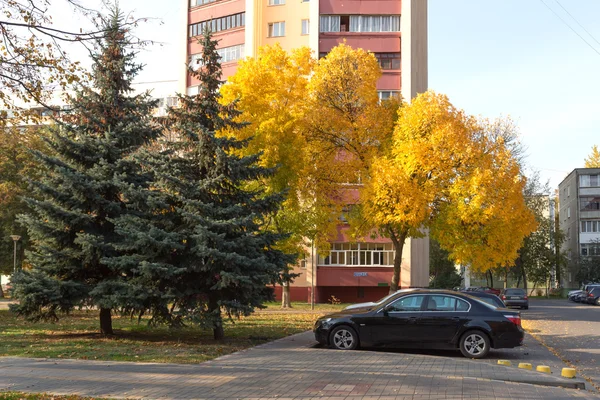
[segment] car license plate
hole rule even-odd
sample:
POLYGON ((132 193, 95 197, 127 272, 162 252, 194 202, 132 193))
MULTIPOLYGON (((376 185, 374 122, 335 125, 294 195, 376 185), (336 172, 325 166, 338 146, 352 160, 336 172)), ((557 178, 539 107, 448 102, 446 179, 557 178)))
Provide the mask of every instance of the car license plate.
POLYGON ((509 298, 512 299, 514 299, 517 300, 521 298, 517 296, 513 296, 509 298))

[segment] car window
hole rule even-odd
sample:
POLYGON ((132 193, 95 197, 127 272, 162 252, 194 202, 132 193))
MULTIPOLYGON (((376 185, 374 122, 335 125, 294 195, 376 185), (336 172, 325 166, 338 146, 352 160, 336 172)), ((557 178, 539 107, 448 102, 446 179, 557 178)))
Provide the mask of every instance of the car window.
POLYGON ((402 312, 419 311, 421 310, 421 306, 425 297, 424 295, 417 295, 415 296, 405 296, 391 303, 386 307, 389 312, 402 312))
POLYGON ((524 296, 525 295, 525 291, 522 289, 506 289, 505 294, 508 295, 524 296))
POLYGON ((492 297, 479 297, 479 300, 483 301, 488 304, 493 306, 496 307, 504 308, 505 306, 500 300, 492 297))
POLYGON ((440 295, 430 295, 427 307, 427 311, 467 311, 469 308, 469 304, 466 302, 455 297, 440 295))

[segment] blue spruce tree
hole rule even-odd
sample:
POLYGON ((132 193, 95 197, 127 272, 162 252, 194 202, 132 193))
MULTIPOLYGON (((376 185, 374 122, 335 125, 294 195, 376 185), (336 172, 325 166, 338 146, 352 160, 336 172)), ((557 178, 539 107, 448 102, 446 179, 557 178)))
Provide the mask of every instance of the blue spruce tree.
POLYGON ((259 179, 275 172, 258 166, 258 155, 243 158, 235 154, 248 143, 219 135, 218 131, 235 130, 241 126, 233 120, 239 114, 234 105, 220 105, 221 68, 215 42, 207 30, 201 39, 202 53, 197 69, 189 72, 199 80, 198 95, 180 95, 178 106, 170 109, 167 125, 175 139, 167 143, 168 150, 160 154, 147 153, 144 159, 146 169, 155 172, 155 182, 148 195, 151 199, 144 215, 125 215, 118 220, 117 229, 125 239, 119 250, 136 256, 119 256, 112 261, 120 265, 129 263, 139 271, 140 282, 153 294, 152 320, 177 325, 196 323, 213 330, 213 337, 218 340, 224 338, 223 319, 248 315, 263 304, 269 293, 266 286, 277 282, 295 257, 276 249, 283 236, 264 229, 269 216, 279 208, 283 199, 283 193, 267 194, 257 183, 259 179))
POLYGON ((21 216, 20 220, 26 227, 34 247, 27 257, 33 268, 14 276, 14 295, 20 302, 11 309, 33 320, 58 318, 58 312, 67 312, 78 306, 95 306, 99 311, 101 333, 113 334, 111 312, 138 308, 140 288, 134 269, 108 262, 123 255, 115 246, 124 239, 115 230, 115 221, 126 215, 139 213, 140 205, 147 202, 144 196, 151 184, 151 175, 143 170, 133 156, 142 147, 158 137, 161 131, 152 123, 151 113, 156 104, 148 94, 133 95, 131 83, 142 67, 134 62, 133 41, 125 28, 123 15, 115 8, 102 22, 104 37, 98 41, 96 51, 92 54, 94 88, 81 89, 72 100, 70 113, 58 121, 48 142, 51 151, 46 154, 38 152, 36 156, 45 168, 45 176, 32 184, 35 196, 26 200, 33 212, 21 216))

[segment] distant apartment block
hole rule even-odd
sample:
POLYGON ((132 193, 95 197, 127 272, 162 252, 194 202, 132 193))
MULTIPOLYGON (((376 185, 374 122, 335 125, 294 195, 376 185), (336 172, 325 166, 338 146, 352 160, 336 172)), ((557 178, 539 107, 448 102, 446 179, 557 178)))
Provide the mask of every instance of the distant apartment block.
MULTIPOLYGON (((600 256, 600 168, 579 168, 573 170, 559 185, 559 227, 565 235, 565 239, 562 250, 566 252, 568 258, 572 261, 592 256, 600 256)), ((579 283, 576 277, 576 270, 568 268, 566 272, 562 283, 562 287, 577 287, 579 283)))
MULTIPOLYGON (((279 43, 285 51, 307 45, 316 57, 323 57, 334 47, 345 40, 349 46, 365 49, 374 53, 382 69, 382 75, 377 84, 380 99, 401 95, 407 100, 428 89, 427 54, 427 0, 189 0, 185 16, 187 29, 185 42, 187 59, 192 65, 202 51, 198 39, 206 27, 210 27, 218 44, 224 79, 234 74, 239 60, 249 56, 255 56, 261 46, 279 43)), ((367 239, 361 242, 352 242, 347 234, 348 227, 341 223, 336 237, 331 238, 331 249, 325 253, 313 247, 307 248, 305 256, 294 271, 300 275, 294 282, 290 292, 292 300, 309 300, 312 292, 316 302, 325 302, 333 296, 344 302, 369 301, 376 300, 388 293, 393 269, 394 253, 391 241, 385 238, 367 239)), ((401 287, 427 287, 429 282, 429 238, 406 241, 402 258, 401 287)), ((188 95, 197 94, 198 81, 182 70, 181 80, 188 95)))

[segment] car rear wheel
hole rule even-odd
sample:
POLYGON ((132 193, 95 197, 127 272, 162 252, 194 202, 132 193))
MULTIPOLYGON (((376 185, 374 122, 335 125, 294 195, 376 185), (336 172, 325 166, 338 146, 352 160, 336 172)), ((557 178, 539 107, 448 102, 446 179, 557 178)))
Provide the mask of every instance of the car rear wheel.
POLYGON ((344 325, 334 328, 330 336, 330 344, 332 348, 342 350, 353 350, 357 348, 359 340, 357 334, 353 328, 344 325))
POLYGON ((599 297, 596 301, 596 305, 600 306, 600 299, 599 297))
POLYGON ((486 334, 480 331, 468 331, 461 337, 460 342, 460 350, 463 355, 468 358, 472 358, 479 359, 485 357, 488 353, 490 349, 490 341, 486 334))

